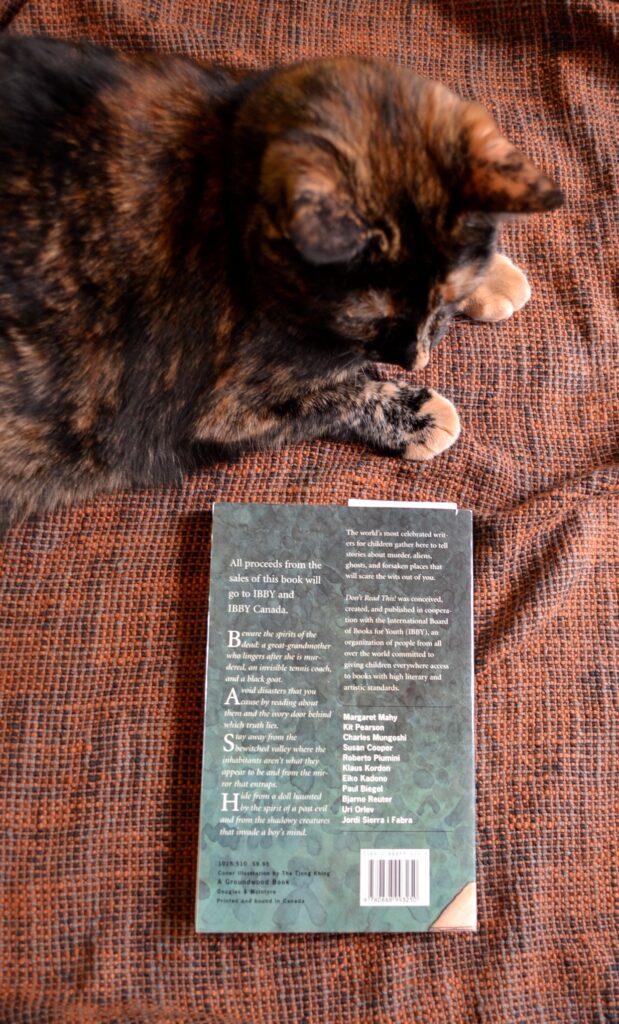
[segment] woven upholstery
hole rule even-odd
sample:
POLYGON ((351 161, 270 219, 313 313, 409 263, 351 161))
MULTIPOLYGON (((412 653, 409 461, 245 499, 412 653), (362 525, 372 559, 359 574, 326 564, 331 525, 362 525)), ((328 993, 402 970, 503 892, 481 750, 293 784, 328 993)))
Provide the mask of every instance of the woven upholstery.
POLYGON ((337 52, 377 53, 412 66, 489 107, 506 133, 564 186, 569 200, 566 209, 505 228, 504 248, 529 274, 534 296, 527 308, 500 327, 457 323, 436 353, 423 379, 457 402, 464 432, 456 447, 433 463, 417 466, 386 459, 360 447, 319 442, 246 457, 234 466, 218 465, 175 489, 112 496, 12 531, 5 544, 1 585, 0 852, 0 1020, 9 1024, 56 1022, 259 1024, 555 1024, 619 1021, 616 918, 618 802, 616 652, 617 478, 614 471, 618 351, 615 299, 617 240, 617 32, 619 9, 611 0, 161 0, 7 0, 0 4, 0 24, 10 31, 90 38, 130 50, 145 46, 248 67, 337 52), (211 501, 343 503, 350 497, 455 500, 475 512, 479 932, 472 936, 196 936, 193 931, 211 501))

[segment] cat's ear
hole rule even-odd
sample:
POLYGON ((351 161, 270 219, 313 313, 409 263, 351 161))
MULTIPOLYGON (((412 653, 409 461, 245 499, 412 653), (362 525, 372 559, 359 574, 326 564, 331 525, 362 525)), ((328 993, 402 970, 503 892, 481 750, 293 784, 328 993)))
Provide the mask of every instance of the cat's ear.
POLYGON ((461 131, 465 163, 464 179, 462 183, 462 197, 468 209, 487 212, 520 214, 553 210, 561 206, 564 200, 563 194, 552 180, 536 168, 526 155, 514 147, 503 137, 491 116, 478 104, 466 104, 462 118, 461 131))
POLYGON ((285 137, 270 144, 263 159, 261 187, 263 197, 270 208, 281 234, 289 239, 304 259, 315 266, 347 262, 360 254, 372 239, 381 233, 368 224, 356 206, 350 183, 331 146, 320 142, 294 137, 285 137))

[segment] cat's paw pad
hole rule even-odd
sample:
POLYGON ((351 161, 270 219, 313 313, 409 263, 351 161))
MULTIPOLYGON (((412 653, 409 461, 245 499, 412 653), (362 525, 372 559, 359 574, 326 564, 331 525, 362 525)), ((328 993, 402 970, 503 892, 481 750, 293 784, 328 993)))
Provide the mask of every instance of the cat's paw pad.
POLYGON ((532 292, 525 274, 505 256, 496 253, 484 277, 476 289, 460 303, 459 308, 465 315, 475 320, 485 322, 497 322, 508 318, 526 304, 532 292))
POLYGON ((434 391, 430 391, 430 397, 423 405, 419 411, 419 426, 403 453, 403 459, 418 461, 426 461, 441 453, 455 443, 460 433, 461 428, 458 414, 454 406, 450 401, 434 391))

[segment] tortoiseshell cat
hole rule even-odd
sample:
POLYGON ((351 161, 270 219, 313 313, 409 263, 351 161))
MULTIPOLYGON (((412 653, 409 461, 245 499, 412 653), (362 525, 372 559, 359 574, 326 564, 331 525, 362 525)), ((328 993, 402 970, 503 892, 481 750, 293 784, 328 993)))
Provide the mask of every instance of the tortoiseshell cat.
POLYGON ((243 78, 178 57, 120 56, 99 47, 3 36, 0 42, 0 526, 107 489, 155 485, 174 480, 214 457, 228 457, 243 449, 317 437, 360 441, 408 459, 427 459, 449 447, 459 435, 459 420, 452 403, 424 386, 379 380, 375 361, 422 369, 454 311, 485 320, 502 320, 528 300, 526 277, 495 249, 500 215, 554 209, 563 200, 555 185, 503 139, 487 112, 401 67, 369 59, 346 58, 304 63, 243 78))

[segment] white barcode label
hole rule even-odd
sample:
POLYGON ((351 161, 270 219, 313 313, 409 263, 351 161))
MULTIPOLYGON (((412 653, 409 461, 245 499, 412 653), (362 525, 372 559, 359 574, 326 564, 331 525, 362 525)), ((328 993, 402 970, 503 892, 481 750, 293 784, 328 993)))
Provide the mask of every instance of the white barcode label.
POLYGON ((428 849, 373 849, 360 849, 360 906, 389 905, 387 906, 430 906, 430 858, 428 849))

